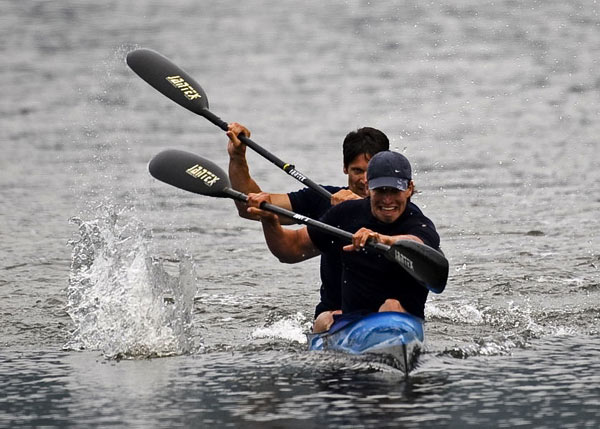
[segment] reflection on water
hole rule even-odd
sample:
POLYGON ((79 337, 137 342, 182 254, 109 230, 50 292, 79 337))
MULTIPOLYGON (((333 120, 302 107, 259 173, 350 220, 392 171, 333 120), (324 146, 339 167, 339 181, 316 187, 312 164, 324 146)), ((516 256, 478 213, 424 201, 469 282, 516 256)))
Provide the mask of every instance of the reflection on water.
POLYGON ((0 424, 18 426, 41 425, 47 422, 69 426, 84 421, 92 426, 114 424, 140 426, 156 422, 170 426, 194 424, 247 425, 258 422, 279 427, 299 427, 302 421, 311 421, 310 425, 332 424, 338 427, 406 426, 421 427, 425 424, 454 427, 527 426, 575 427, 582 422, 597 422, 600 416, 597 400, 600 393, 600 364, 597 358, 600 348, 581 336, 554 341, 536 341, 532 349, 518 352, 509 357, 489 357, 458 359, 435 355, 425 356, 421 367, 406 381, 401 373, 391 368, 337 355, 303 352, 225 352, 136 361, 108 361, 90 352, 71 353, 57 352, 22 352, 20 356, 3 354, 1 358, 13 375, 9 377, 2 375, 5 397, 0 424))

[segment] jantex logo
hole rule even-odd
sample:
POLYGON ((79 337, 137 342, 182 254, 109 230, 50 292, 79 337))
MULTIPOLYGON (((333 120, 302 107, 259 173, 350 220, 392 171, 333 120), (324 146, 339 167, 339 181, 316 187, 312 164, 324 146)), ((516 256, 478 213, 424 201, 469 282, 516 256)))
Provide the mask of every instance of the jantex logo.
POLYGON ((202 166, 198 164, 186 169, 186 173, 195 178, 203 181, 207 186, 212 187, 216 182, 220 180, 220 178, 202 166))
POLYGON ((404 267, 414 272, 413 261, 404 255, 400 252, 398 250, 394 249, 394 255, 396 260, 404 267))
POLYGON ((184 79, 181 76, 178 75, 174 76, 170 76, 166 77, 167 82, 168 81, 175 87, 182 91, 182 92, 187 99, 192 100, 201 98, 201 95, 184 79))

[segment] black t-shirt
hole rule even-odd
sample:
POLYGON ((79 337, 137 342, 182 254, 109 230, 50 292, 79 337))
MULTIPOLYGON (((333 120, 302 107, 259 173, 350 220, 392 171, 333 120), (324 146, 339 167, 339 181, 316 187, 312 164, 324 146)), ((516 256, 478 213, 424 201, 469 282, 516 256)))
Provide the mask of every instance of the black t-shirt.
MULTIPOLYGON (((340 255, 336 253, 321 254, 320 269, 321 282, 320 291, 320 301, 315 310, 315 317, 323 311, 336 310, 341 309, 341 262, 340 255)), ((315 219, 319 219, 331 206, 330 202, 315 191, 309 188, 305 188, 288 194, 291 204, 292 211, 305 216, 315 219)), ((333 194, 343 189, 349 189, 346 187, 322 186, 333 194)))
MULTIPOLYGON (((342 264, 341 285, 341 308, 344 313, 357 312, 376 312, 386 299, 391 298, 398 299, 405 309, 413 315, 424 318, 424 308, 428 293, 427 289, 422 286, 397 264, 388 260, 381 254, 371 250, 348 252, 341 250, 349 242, 309 226, 308 231, 313 244, 325 255, 341 258, 342 264)), ((320 221, 352 233, 364 227, 386 235, 410 234, 421 238, 425 244, 438 250, 440 241, 434 225, 420 210, 415 204, 409 202, 404 213, 394 223, 386 224, 377 220, 371 213, 370 198, 359 200, 346 201, 333 207, 323 215, 320 221)))
MULTIPOLYGON (((331 206, 331 202, 309 187, 293 192, 287 194, 291 203, 292 211, 297 213, 314 219, 319 219, 331 206)), ((332 194, 334 194, 343 189, 348 189, 348 187, 324 186, 323 187, 332 194)))

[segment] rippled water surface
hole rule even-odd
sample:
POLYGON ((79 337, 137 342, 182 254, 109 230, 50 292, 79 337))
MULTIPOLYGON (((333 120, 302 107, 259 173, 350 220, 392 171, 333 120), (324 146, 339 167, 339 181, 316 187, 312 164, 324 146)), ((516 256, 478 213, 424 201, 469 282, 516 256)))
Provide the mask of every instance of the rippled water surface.
MULTIPOLYGON (((0 1, 0 49, 3 54, 0 114, 0 326, 0 427, 186 427, 548 427, 597 427, 600 422, 600 305, 598 215, 600 207, 599 96, 600 19, 595 1, 495 2, 365 2, 178 1, 172 4, 147 0, 94 2, 0 1), (147 173, 147 161, 165 147, 189 150, 227 167, 226 137, 217 127, 166 99, 126 68, 125 54, 138 47, 152 48, 171 58, 198 80, 208 95, 211 111, 227 120, 249 125, 253 139, 318 182, 343 185, 341 142, 348 131, 367 125, 383 129, 394 147, 412 159, 418 193, 414 200, 437 225, 452 270, 446 292, 430 297, 426 310, 426 349, 409 380, 382 362, 305 351, 305 337, 318 297, 318 260, 284 266, 268 253, 258 224, 238 218, 232 202, 189 194, 154 181, 147 173)), ((253 152, 248 155, 253 175, 265 190, 285 193, 300 185, 253 152)))

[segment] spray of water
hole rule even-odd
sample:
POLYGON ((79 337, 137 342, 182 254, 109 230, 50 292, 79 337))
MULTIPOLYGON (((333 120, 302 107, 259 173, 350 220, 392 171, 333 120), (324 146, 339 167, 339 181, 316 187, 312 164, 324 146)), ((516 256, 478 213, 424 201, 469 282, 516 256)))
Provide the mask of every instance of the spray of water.
POLYGON ((172 275, 166 272, 162 262, 149 254, 149 234, 140 222, 124 216, 124 211, 118 212, 113 208, 104 208, 104 214, 97 219, 86 221, 75 217, 70 221, 78 227, 79 237, 71 241, 72 259, 68 290, 67 312, 76 326, 65 348, 74 349, 100 350, 108 358, 139 358, 174 355, 193 352, 202 346, 194 344, 191 333, 193 305, 193 300, 196 290, 192 259, 179 254, 179 275, 172 275))
MULTIPOLYGON (((525 301, 518 304, 512 301, 507 302, 505 308, 494 306, 486 306, 482 308, 473 303, 463 302, 446 305, 427 303, 427 313, 429 318, 453 324, 470 325, 473 331, 472 342, 445 349, 442 353, 459 358, 464 358, 475 356, 509 355, 517 348, 525 348, 533 340, 545 337, 554 337, 564 335, 572 335, 577 332, 572 328, 557 324, 553 322, 549 323, 544 322, 542 315, 537 313, 535 307, 526 299, 525 301)), ((553 316, 551 320, 557 320, 553 316)))
POLYGON ((263 327, 255 329, 252 333, 252 338, 256 339, 260 338, 275 339, 281 339, 302 344, 307 343, 305 332, 309 331, 311 324, 302 313, 299 312, 287 317, 279 318, 263 327))

